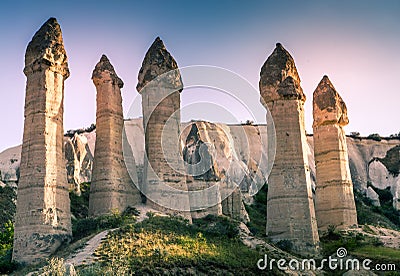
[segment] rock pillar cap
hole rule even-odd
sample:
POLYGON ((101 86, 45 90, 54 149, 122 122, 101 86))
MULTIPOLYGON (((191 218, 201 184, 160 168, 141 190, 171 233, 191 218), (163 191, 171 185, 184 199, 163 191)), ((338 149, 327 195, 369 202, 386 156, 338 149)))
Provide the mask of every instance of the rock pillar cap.
POLYGON ((343 126, 348 124, 349 122, 347 115, 347 108, 343 100, 334 87, 329 78, 325 74, 315 90, 313 94, 313 104, 314 122, 314 126, 329 124, 338 124, 343 126))
POLYGON ((260 76, 260 81, 259 85, 262 98, 266 102, 282 99, 299 99, 305 101, 306 98, 300 86, 300 80, 294 60, 288 51, 283 47, 281 43, 277 43, 273 53, 268 58, 261 69, 260 76))
POLYGON ((64 47, 61 28, 56 19, 52 17, 53 18, 48 19, 35 34, 27 47, 25 55, 25 66, 24 73, 26 74, 31 71, 39 70, 45 68, 50 68, 54 71, 61 73, 65 78, 69 77, 69 72, 66 52, 64 47))
POLYGON ((108 78, 114 83, 112 84, 117 84, 119 88, 122 88, 124 84, 122 80, 119 78, 114 69, 114 68, 110 62, 106 55, 103 54, 100 60, 96 65, 94 70, 93 71, 92 75, 92 79, 95 83, 98 79, 99 80, 106 78, 108 78))
POLYGON ((139 72, 138 77, 137 92, 138 90, 139 94, 143 87, 150 82, 160 76, 166 73, 171 72, 164 77, 162 77, 162 85, 168 85, 168 87, 175 87, 179 90, 181 90, 183 86, 180 73, 177 69, 178 69, 177 63, 170 53, 167 50, 162 40, 158 36, 148 50, 142 63, 142 66, 139 72))

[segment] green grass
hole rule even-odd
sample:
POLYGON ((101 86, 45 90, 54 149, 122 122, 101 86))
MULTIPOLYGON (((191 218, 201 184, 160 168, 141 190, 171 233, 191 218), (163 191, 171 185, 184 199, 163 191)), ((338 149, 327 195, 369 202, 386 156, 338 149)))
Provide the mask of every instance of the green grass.
POLYGON ((400 262, 400 250, 398 249, 391 248, 385 247, 378 247, 370 245, 366 245, 352 250, 352 253, 358 256, 362 256, 366 258, 383 260, 388 261, 395 261, 400 262))
POLYGON ((248 228, 253 234, 259 237, 266 237, 266 225, 267 207, 266 209, 267 197, 268 186, 266 183, 261 189, 254 197, 254 203, 250 205, 245 205, 246 210, 249 216, 250 220, 247 224, 248 228))
POLYGON ((151 217, 139 223, 126 225, 120 229, 109 234, 106 240, 96 252, 100 260, 96 268, 86 266, 79 269, 84 275, 92 275, 90 271, 106 275, 108 271, 117 271, 122 275, 127 274, 132 271, 139 275, 146 274, 152 275, 154 274, 175 271, 175 275, 186 275, 192 273, 200 273, 216 275, 236 275, 240 274, 253 275, 261 274, 256 265, 257 260, 261 258, 261 253, 245 246, 238 237, 237 224, 226 218, 210 216, 204 219, 196 220, 192 225, 180 218, 168 217, 151 217), (223 234, 217 235, 217 230, 222 230, 223 234))

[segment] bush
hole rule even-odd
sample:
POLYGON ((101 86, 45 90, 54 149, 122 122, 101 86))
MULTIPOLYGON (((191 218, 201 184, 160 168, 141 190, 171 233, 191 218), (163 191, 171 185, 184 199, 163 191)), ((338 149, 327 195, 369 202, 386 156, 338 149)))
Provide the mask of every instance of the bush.
POLYGON ((276 246, 281 249, 287 252, 290 252, 291 251, 293 247, 293 243, 289 240, 283 239, 285 240, 281 240, 276 243, 276 246))
POLYGON ((73 239, 76 240, 86 237, 97 232, 101 230, 108 229, 116 228, 122 225, 123 221, 123 217, 117 213, 110 215, 104 215, 99 217, 93 218, 87 218, 76 220, 73 224, 72 230, 73 234, 73 239))
POLYGON ((116 228, 121 227, 132 222, 137 221, 135 217, 141 213, 135 208, 130 206, 121 214, 118 212, 114 212, 113 214, 96 217, 85 218, 74 221, 72 226, 73 238, 75 241, 88 236, 102 230, 116 228))
POLYGON ((382 139, 380 135, 376 133, 372 134, 371 134, 366 138, 371 139, 377 141, 381 141, 382 139))
POLYGON ((80 196, 76 195, 73 191, 70 192, 69 197, 70 197, 71 211, 72 215, 79 219, 85 218, 88 216, 89 202, 90 187, 90 183, 81 183, 80 186, 81 194, 80 196))
POLYGON ((16 191, 14 188, 7 186, 3 187, 5 188, 0 187, 0 230, 1 232, 2 228, 7 222, 12 221, 16 211, 16 207, 15 203, 16 197, 16 191))
POLYGON ((267 202, 268 186, 269 185, 265 184, 254 197, 254 202, 250 205, 245 205, 246 210, 250 218, 250 220, 247 224, 250 231, 257 236, 265 237, 266 233, 266 226, 267 206, 267 202))
POLYGON ((198 227, 200 231, 201 230, 207 235, 216 237, 223 236, 232 239, 237 238, 239 234, 238 223, 226 217, 217 216, 213 215, 207 215, 204 219, 193 220, 194 225, 198 227))
POLYGON ((64 276, 66 273, 66 269, 64 265, 64 260, 60 258, 51 258, 51 259, 47 261, 47 265, 42 268, 42 273, 39 275, 48 276, 64 276))
POLYGON ((6 274, 10 273, 18 268, 18 267, 17 263, 13 262, 12 259, 12 248, 11 248, 2 253, 2 254, 0 257, 0 274, 6 274))

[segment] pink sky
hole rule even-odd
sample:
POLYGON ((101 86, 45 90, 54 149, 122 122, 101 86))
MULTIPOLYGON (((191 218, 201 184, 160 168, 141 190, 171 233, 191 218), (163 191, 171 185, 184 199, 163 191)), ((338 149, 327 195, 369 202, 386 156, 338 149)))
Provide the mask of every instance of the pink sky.
MULTIPOLYGON (((307 97, 306 106, 306 130, 312 133, 312 93, 321 79, 326 73, 347 104, 350 122, 345 132, 358 131, 363 135, 374 133, 387 135, 400 132, 399 114, 400 92, 395 80, 400 76, 400 1, 293 1, 277 4, 266 1, 242 2, 224 1, 184 2, 153 1, 147 4, 130 1, 107 2, 99 1, 70 1, 66 2, 40 1, 33 3, 29 1, 1 1, 0 6, 0 26, 2 37, 0 56, 2 66, 0 75, 1 95, 0 123, 2 127, 0 151, 22 142, 25 77, 23 73, 25 47, 39 27, 50 17, 56 17, 61 25, 69 61, 71 76, 65 83, 65 130, 86 127, 95 121, 95 88, 91 80, 91 72, 103 53, 107 55, 125 84, 123 91, 123 104, 126 113, 137 94, 136 90, 137 76, 144 55, 156 36, 160 36, 181 67, 200 64, 223 67, 239 74, 257 88, 260 68, 274 48, 276 42, 281 42, 294 58, 302 81, 302 87, 307 97)), ((199 114, 195 117, 218 121, 218 114, 199 114)), ((239 110, 231 108, 238 120, 247 120, 239 110)), ((190 101, 190 92, 182 96, 183 104, 190 101)), ((208 91, 204 91, 198 98, 207 100, 208 91)), ((250 97, 258 97, 257 93, 250 97)))

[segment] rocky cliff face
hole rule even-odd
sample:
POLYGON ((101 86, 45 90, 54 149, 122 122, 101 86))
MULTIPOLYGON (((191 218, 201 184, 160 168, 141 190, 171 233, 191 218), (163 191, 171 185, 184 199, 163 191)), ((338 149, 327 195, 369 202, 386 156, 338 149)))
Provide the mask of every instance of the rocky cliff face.
MULTIPOLYGON (((395 173, 400 163, 400 139, 384 139, 377 141, 372 139, 347 137, 347 142, 350 168, 354 189, 367 195, 371 195, 371 199, 376 200, 372 192, 367 193, 369 183, 380 190, 389 187, 395 199, 394 204, 400 211, 400 175, 395 173)), ((266 162, 266 156, 260 156, 261 149, 260 135, 266 135, 266 127, 262 126, 244 125, 245 126, 219 124, 229 131, 232 137, 230 140, 225 136, 212 131, 212 124, 203 121, 204 132, 215 141, 215 149, 224 149, 228 146, 230 153, 227 155, 218 154, 213 162, 217 164, 217 173, 223 173, 227 156, 232 155, 237 161, 236 172, 245 174, 250 177, 256 178, 258 182, 262 182, 265 177, 259 170, 255 176, 254 171, 260 162, 266 162), (244 129, 249 140, 249 142, 240 129, 244 129), (244 154, 249 150, 250 154, 244 154), (246 166, 243 164, 251 164, 246 166)), ((96 130, 77 134, 72 137, 64 137, 65 147, 66 165, 68 169, 68 178, 72 189, 80 183, 91 181, 91 169, 96 137, 96 130)), ((15 146, 0 153, 0 180, 7 185, 15 185, 18 181, 21 146, 15 146)), ((142 119, 138 118, 125 121, 125 128, 131 131, 127 134, 136 162, 139 182, 142 176, 144 149, 144 135, 142 119)), ((307 136, 307 153, 314 188, 315 186, 315 170, 314 159, 313 136, 307 136)), ((191 129, 186 127, 189 123, 182 123, 182 150, 185 144, 187 135, 191 129)), ((244 182, 240 185, 243 192, 251 189, 249 178, 245 178, 244 182)))

